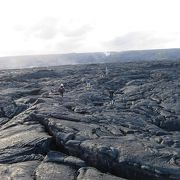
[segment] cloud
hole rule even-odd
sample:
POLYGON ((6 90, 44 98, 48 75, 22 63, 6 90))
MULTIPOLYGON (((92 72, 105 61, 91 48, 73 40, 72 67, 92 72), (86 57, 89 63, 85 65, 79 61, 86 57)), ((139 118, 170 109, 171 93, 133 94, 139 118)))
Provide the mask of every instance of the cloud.
POLYGON ((59 39, 56 43, 55 48, 57 51, 64 52, 73 52, 80 51, 83 47, 84 43, 86 43, 86 38, 88 34, 89 33, 93 30, 92 26, 88 25, 84 25, 77 27, 73 29, 70 27, 64 27, 59 30, 59 33, 62 33, 64 37, 63 39, 59 39))
POLYGON ((38 38, 43 40, 47 40, 52 39, 58 34, 58 19, 53 17, 46 17, 44 18, 36 24, 29 29, 26 34, 28 36, 38 38))
POLYGON ((69 29, 65 28, 60 31, 62 32, 64 36, 69 37, 78 37, 83 36, 90 32, 90 30, 91 32, 93 28, 92 27, 92 26, 85 24, 87 25, 84 25, 72 30, 73 29, 69 29))
MULTIPOLYGON (((31 37, 37 38, 43 40, 49 40, 54 38, 59 35, 62 37, 67 38, 77 38, 84 37, 93 29, 92 26, 91 26, 87 24, 83 24, 81 25, 79 24, 75 26, 69 22, 68 24, 61 19, 60 18, 50 17, 46 17, 42 19, 34 25, 27 29, 29 30, 26 31, 26 35, 28 38, 31 37)), ((17 31, 23 30, 23 29, 20 25, 15 27, 17 31)))
POLYGON ((76 40, 78 39, 70 38, 72 39, 68 39, 57 43, 56 42, 55 49, 61 53, 71 51, 69 52, 74 52, 79 51, 82 46, 83 45, 81 40, 76 40))
POLYGON ((130 32, 122 36, 117 37, 109 41, 104 42, 103 45, 107 48, 109 48, 115 50, 121 50, 142 49, 161 48, 165 47, 166 44, 175 40, 175 37, 171 37, 161 36, 162 35, 155 33, 157 32, 130 32))
POLYGON ((16 26, 14 26, 14 29, 19 36, 21 40, 18 41, 20 45, 25 48, 18 48, 16 54, 27 54, 27 49, 31 50, 33 55, 34 54, 45 54, 50 53, 48 54, 57 53, 65 53, 69 52, 82 51, 79 47, 84 48, 83 43, 87 45, 86 40, 88 36, 88 32, 89 33, 93 30, 93 26, 89 25, 85 23, 81 24, 80 25, 78 21, 73 20, 69 20, 65 21, 62 18, 58 17, 46 17, 38 21, 34 22, 34 23, 29 25, 29 26, 21 24, 16 24, 16 26), (23 52, 21 53, 17 53, 21 51, 23 52), (23 44, 24 46, 21 45, 23 44))

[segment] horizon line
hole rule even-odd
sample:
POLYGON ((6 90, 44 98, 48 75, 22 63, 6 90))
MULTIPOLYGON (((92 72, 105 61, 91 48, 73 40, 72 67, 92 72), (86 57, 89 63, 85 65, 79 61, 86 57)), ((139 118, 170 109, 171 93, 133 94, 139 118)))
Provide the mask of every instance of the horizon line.
POLYGON ((32 54, 16 55, 12 55, 0 56, 0 58, 4 58, 17 57, 35 56, 41 56, 56 55, 61 55, 76 54, 81 54, 96 53, 113 53, 124 52, 139 51, 144 51, 159 50, 168 50, 179 49, 180 51, 180 47, 178 48, 160 48, 144 49, 137 49, 123 50, 115 51, 111 50, 107 51, 95 51, 79 52, 74 52, 60 53, 56 53, 40 54, 42 53, 36 54, 32 54))

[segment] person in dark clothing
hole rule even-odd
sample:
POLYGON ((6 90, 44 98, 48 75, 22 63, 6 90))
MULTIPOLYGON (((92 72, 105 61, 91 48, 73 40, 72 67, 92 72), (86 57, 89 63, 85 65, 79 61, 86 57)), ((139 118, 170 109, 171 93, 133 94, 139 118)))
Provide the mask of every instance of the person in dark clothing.
POLYGON ((58 92, 61 94, 62 98, 65 91, 64 85, 62 84, 61 84, 58 90, 58 92))
POLYGON ((109 90, 109 97, 111 101, 110 104, 114 104, 114 91, 113 90, 109 90))

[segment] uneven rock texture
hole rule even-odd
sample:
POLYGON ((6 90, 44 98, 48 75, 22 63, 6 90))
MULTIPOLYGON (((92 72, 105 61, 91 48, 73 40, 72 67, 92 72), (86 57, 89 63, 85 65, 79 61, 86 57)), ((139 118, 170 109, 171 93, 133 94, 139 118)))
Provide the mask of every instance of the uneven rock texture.
POLYGON ((35 179, 39 180, 72 179, 82 180, 89 179, 95 180, 124 179, 136 179, 140 180, 149 179, 159 180, 174 179, 180 179, 180 74, 180 61, 162 61, 157 62, 146 62, 124 63, 100 64, 65 66, 46 68, 39 68, 19 70, 0 70, 0 77, 0 179, 35 179), (57 89, 61 82, 65 85, 66 92, 63 98, 59 95, 57 89), (110 104, 109 90, 115 91, 114 100, 114 104, 110 104), (90 82, 90 87, 86 87, 86 82, 90 82), (106 66, 108 70, 105 75, 106 66))

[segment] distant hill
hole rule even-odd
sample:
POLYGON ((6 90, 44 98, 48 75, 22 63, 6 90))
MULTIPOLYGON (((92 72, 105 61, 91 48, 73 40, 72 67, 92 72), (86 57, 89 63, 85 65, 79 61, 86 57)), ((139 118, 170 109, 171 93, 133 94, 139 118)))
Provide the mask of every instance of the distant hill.
POLYGON ((71 64, 81 64, 98 63, 119 62, 145 61, 168 60, 180 60, 180 49, 157 49, 155 50, 138 50, 130 51, 114 52, 110 52, 106 53, 106 52, 84 53, 78 53, 60 54, 38 55, 17 56, 1 57, 0 58, 0 69, 24 68, 35 67, 40 67, 53 66, 71 64))
POLYGON ((145 61, 168 60, 180 60, 180 49, 156 49, 154 50, 140 50, 132 51, 114 52, 112 55, 112 60, 115 61, 145 61))

